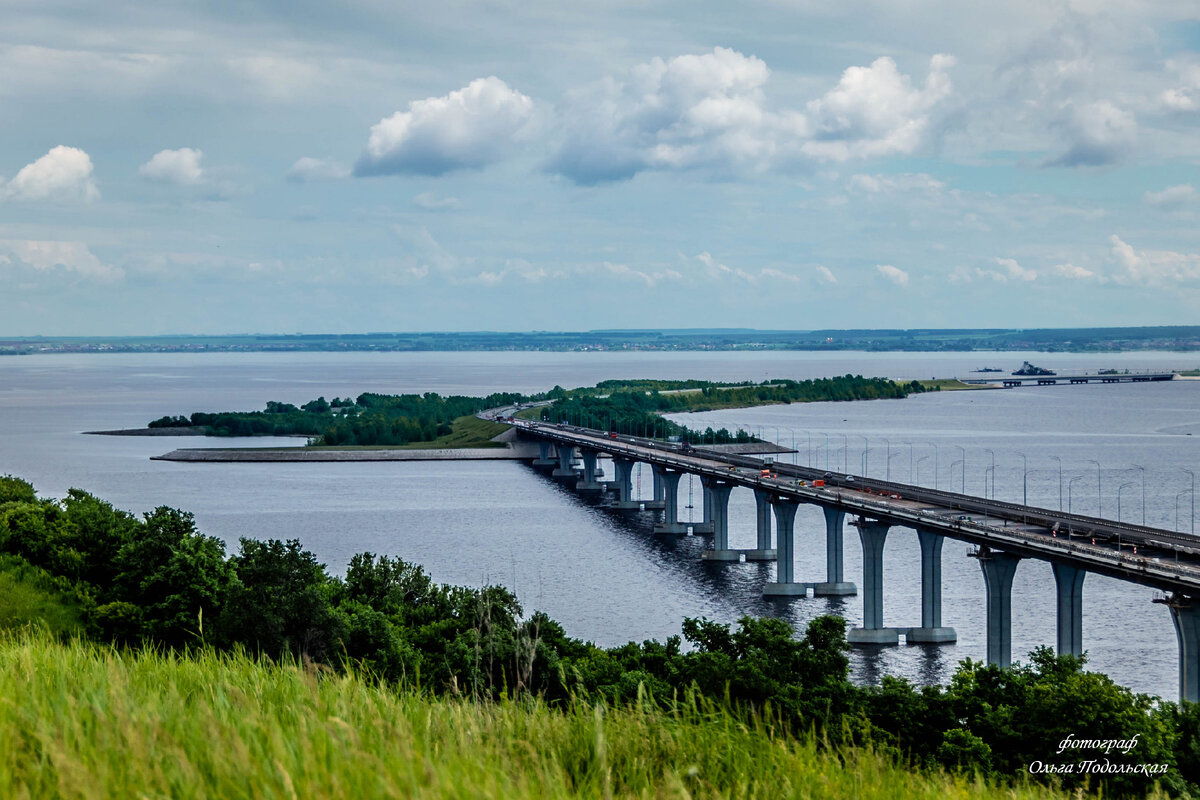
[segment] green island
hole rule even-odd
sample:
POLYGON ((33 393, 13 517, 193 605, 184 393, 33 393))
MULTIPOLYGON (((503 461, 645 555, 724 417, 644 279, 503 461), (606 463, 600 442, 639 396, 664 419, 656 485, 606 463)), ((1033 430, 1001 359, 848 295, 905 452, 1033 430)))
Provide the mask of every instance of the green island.
POLYGON ((208 436, 306 436, 312 448, 471 448, 501 446, 492 440, 508 426, 475 416, 488 409, 525 405, 522 416, 573 423, 608 430, 711 442, 746 441, 748 434, 723 431, 695 431, 662 417, 666 414, 800 402, 900 399, 914 393, 954 388, 939 381, 899 383, 888 379, 848 375, 831 378, 732 383, 691 380, 608 380, 593 386, 568 390, 558 386, 539 394, 494 393, 485 397, 441 396, 435 393, 392 395, 364 393, 355 398, 318 398, 300 406, 271 400, 261 412, 195 412, 188 415, 165 416, 150 422, 147 429, 169 432, 199 431, 208 436))
POLYGON ((813 620, 799 636, 783 619, 744 617, 734 626, 687 618, 678 637, 605 648, 571 637, 546 614, 527 613, 504 587, 465 588, 438 584, 417 565, 364 552, 353 556, 343 577, 333 576, 297 541, 241 539, 236 554, 197 529, 190 513, 163 506, 137 517, 77 488, 61 499, 39 498, 29 482, 7 475, 0 480, 0 790, 11 797, 124 797, 129 785, 145 787, 146 796, 195 797, 900 797, 957 798, 1188 797, 1200 792, 1200 704, 1177 704, 1131 691, 1086 668, 1086 660, 1040 648, 1008 670, 963 660, 948 686, 919 687, 888 676, 875 688, 850 682, 844 620, 827 615, 813 620), (1103 750, 1063 747, 1072 737, 1127 743, 1103 750))

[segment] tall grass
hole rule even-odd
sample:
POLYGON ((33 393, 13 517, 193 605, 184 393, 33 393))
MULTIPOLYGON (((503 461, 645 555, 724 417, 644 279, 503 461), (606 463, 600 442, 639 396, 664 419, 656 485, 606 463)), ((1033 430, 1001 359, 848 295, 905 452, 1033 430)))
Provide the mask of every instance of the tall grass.
POLYGON ((275 665, 243 656, 201 652, 181 657, 152 651, 131 652, 77 642, 59 644, 46 634, 0 635, 0 796, 20 798, 539 798, 567 797, 860 798, 1044 798, 1064 796, 1034 785, 1000 790, 970 778, 909 773, 870 751, 818 752, 813 740, 782 735, 766 725, 743 726, 726 714, 685 702, 670 712, 635 707, 617 710, 579 705, 562 712, 535 701, 478 705, 467 700, 433 699, 377 686, 354 675, 332 675, 294 664, 275 665))

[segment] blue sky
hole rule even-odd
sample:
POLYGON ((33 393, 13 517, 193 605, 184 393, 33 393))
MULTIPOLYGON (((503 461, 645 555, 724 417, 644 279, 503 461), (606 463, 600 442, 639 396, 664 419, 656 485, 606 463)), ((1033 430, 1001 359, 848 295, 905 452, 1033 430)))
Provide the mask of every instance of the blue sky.
POLYGON ((8 0, 0 41, 0 278, 6 302, 0 335, 577 329, 635 327, 1041 327, 1196 323, 1200 306, 1200 15, 1194 2, 1008 2, 988 8, 946 0, 840 3, 797 0, 754 2, 445 2, 72 2, 8 0))

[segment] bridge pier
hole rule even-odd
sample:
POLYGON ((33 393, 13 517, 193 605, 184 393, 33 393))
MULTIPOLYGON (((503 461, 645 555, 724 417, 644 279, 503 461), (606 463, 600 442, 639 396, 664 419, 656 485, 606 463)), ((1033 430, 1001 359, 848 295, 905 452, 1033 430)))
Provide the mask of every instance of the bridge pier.
POLYGON ((1011 587, 1016 568, 1021 556, 982 548, 976 556, 983 572, 986 586, 986 613, 987 637, 986 656, 988 664, 1006 668, 1011 665, 1011 587))
POLYGON ((755 549, 745 551, 745 557, 747 561, 767 561, 774 560, 777 555, 776 549, 771 548, 771 527, 772 517, 770 492, 755 487, 754 491, 756 506, 757 541, 755 549))
POLYGON ((1057 586, 1057 651, 1059 655, 1068 655, 1079 656, 1083 654, 1082 637, 1082 585, 1087 574, 1086 570, 1056 562, 1050 562, 1057 586))
POLYGON ((922 612, 921 627, 908 629, 905 642, 909 644, 923 643, 952 643, 956 641, 956 631, 952 628, 942 626, 941 577, 941 556, 944 537, 931 531, 916 529, 921 551, 922 612))
POLYGON ((731 562, 741 560, 741 551, 731 550, 728 543, 728 499, 734 484, 714 478, 704 477, 702 481, 707 489, 711 509, 714 538, 714 548, 703 552, 702 556, 704 560, 731 562))
POLYGON ((666 467, 654 466, 654 470, 656 485, 662 484, 663 489, 664 511, 664 517, 662 522, 655 525, 653 530, 657 534, 687 534, 687 525, 679 522, 678 517, 678 491, 679 483, 683 473, 666 467))
POLYGON ((764 585, 763 596, 806 596, 809 584, 794 582, 794 519, 799 505, 798 501, 781 497, 772 497, 770 501, 776 522, 776 582, 764 585))
POLYGON ((641 506, 640 502, 632 499, 632 475, 635 462, 631 459, 614 457, 613 461, 615 477, 615 486, 617 498, 609 503, 609 507, 624 510, 640 510, 641 506))
POLYGON ((1177 637, 1179 652, 1179 699, 1194 702, 1200 702, 1200 608, 1193 597, 1182 595, 1172 595, 1165 602, 1170 610, 1177 637))
POLYGON ((843 537, 845 512, 834 507, 822 506, 826 524, 827 578, 825 582, 812 584, 814 596, 832 596, 855 595, 858 587, 852 582, 844 582, 843 571, 844 554, 843 537))
POLYGON ((890 527, 889 523, 861 518, 858 524, 863 553, 863 626, 847 631, 847 642, 859 644, 898 644, 900 629, 883 627, 883 555, 886 536, 890 527))
POLYGON ((598 480, 597 463, 599 452, 595 450, 580 448, 580 453, 583 464, 583 476, 575 485, 576 491, 594 493, 602 491, 603 487, 598 480))
POLYGON ((551 456, 551 442, 544 440, 540 440, 537 442, 539 450, 539 457, 532 462, 532 466, 536 468, 543 469, 554 467, 557 462, 551 456))
POLYGON ((553 478, 564 480, 572 480, 577 479, 578 475, 574 467, 574 447, 559 443, 556 447, 558 460, 557 466, 551 474, 553 478))

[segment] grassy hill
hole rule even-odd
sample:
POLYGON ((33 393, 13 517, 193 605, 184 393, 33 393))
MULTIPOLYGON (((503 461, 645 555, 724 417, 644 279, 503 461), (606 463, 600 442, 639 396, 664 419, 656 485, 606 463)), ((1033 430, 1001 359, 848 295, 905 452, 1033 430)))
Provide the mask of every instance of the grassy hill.
POLYGON ((47 798, 214 797, 227 798, 551 798, 555 797, 802 798, 1076 798, 1038 786, 992 788, 967 776, 913 773, 870 751, 821 752, 810 738, 794 738, 766 725, 744 726, 728 715, 697 704, 680 703, 670 712, 578 706, 563 713, 536 702, 478 704, 462 699, 436 699, 380 687, 354 674, 337 676, 293 663, 275 664, 246 657, 200 652, 182 657, 149 650, 133 652, 77 642, 62 644, 45 634, 0 634, 0 796, 47 798))

